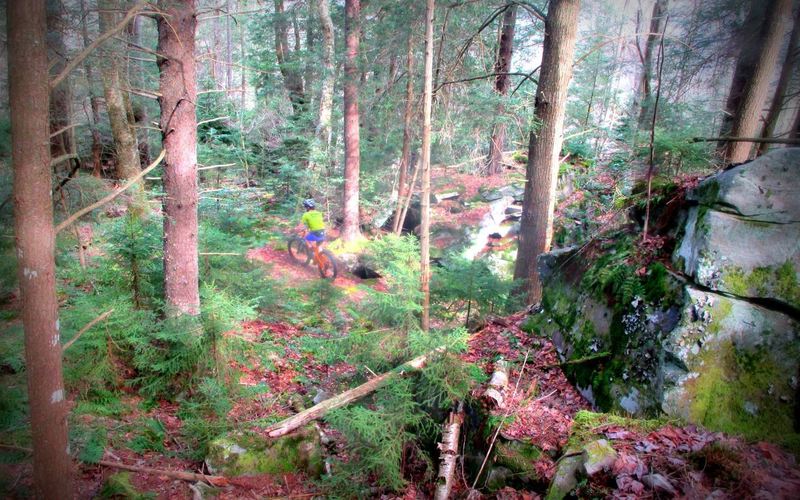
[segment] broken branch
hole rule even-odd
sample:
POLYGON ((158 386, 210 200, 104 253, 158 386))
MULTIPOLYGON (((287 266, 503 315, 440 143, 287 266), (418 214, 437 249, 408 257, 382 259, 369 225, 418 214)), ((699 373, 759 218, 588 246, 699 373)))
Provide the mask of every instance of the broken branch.
POLYGON ((63 352, 65 351, 79 339, 84 333, 90 329, 95 325, 101 321, 105 319, 114 312, 114 309, 110 309, 89 322, 79 331, 63 346, 62 351, 63 352))

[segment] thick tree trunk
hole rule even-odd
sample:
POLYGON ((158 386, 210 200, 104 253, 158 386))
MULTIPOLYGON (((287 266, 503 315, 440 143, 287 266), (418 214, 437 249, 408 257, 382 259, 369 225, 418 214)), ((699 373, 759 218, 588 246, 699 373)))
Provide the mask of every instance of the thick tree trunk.
POLYGON ((535 100, 535 118, 542 124, 538 130, 530 133, 528 158, 518 251, 515 266, 514 278, 522 281, 528 304, 534 304, 540 302, 542 289, 536 263, 537 256, 550 249, 553 229, 553 219, 559 155, 563 139, 563 129, 568 85, 571 77, 577 26, 577 18, 580 8, 580 0, 552 0, 545 24, 545 37, 540 77, 535 100))
MULTIPOLYGON (((92 153, 93 175, 97 177, 101 177, 102 169, 101 157, 102 155, 102 141, 99 129, 100 125, 100 98, 95 90, 96 78, 93 65, 89 63, 87 59, 84 65, 87 81, 91 112, 91 122, 90 127, 92 139, 92 145, 91 149, 92 153)), ((88 21, 81 23, 81 29, 84 48, 88 47, 91 42, 88 32, 88 21)), ((80 4, 81 12, 84 16, 88 16, 85 0, 81 0, 80 4)))
POLYGON ((399 168, 398 195, 397 206, 394 214, 393 225, 393 232, 399 235, 402 229, 401 213, 403 209, 403 205, 407 192, 413 191, 413 180, 410 185, 407 181, 408 176, 411 142, 411 123, 413 115, 413 90, 414 86, 413 75, 414 63, 413 40, 413 29, 409 29, 406 67, 407 71, 406 92, 406 98, 404 110, 404 127, 401 157, 399 168))
MULTIPOLYGON (((130 179, 138 174, 141 169, 136 133, 128 113, 129 103, 127 97, 123 90, 127 85, 123 62, 124 54, 124 48, 117 42, 109 41, 105 43, 104 60, 101 69, 107 111, 114 141, 117 159, 117 177, 122 180, 130 179)), ((115 13, 122 5, 116 0, 101 0, 99 4, 100 10, 100 29, 101 33, 113 28, 119 21, 115 13)), ((138 183, 131 191, 132 200, 129 209, 132 215, 140 216, 146 211, 146 204, 143 187, 138 183)))
POLYGON ((72 469, 69 452, 67 425, 67 407, 62 377, 62 350, 60 339, 55 277, 53 211, 51 199, 51 182, 49 120, 49 100, 50 95, 46 46, 46 8, 43 0, 9 0, 7 4, 7 26, 10 110, 14 178, 13 193, 18 276, 22 305, 21 315, 25 334, 25 357, 33 450, 33 472, 36 498, 58 499, 73 498, 72 469))
POLYGON ((640 84, 641 99, 638 120, 638 124, 639 128, 649 129, 651 125, 652 103, 653 98, 651 80, 652 82, 653 63, 656 45, 659 40, 666 21, 667 13, 668 0, 658 0, 654 3, 649 31, 645 48, 642 74, 640 84))
POLYGON ((426 7, 426 22, 424 78, 422 143, 422 154, 421 163, 422 177, 421 200, 421 229, 420 236, 421 258, 421 289, 423 296, 421 327, 423 331, 428 332, 430 324, 430 193, 431 174, 430 170, 431 160, 431 127, 433 76, 433 22, 435 11, 435 5, 434 0, 427 0, 426 7))
POLYGON ((164 217, 164 265, 165 295, 168 315, 186 315, 195 316, 200 313, 198 278, 197 162, 195 105, 197 96, 194 53, 195 45, 196 14, 194 0, 159 0, 159 8, 168 15, 158 19, 158 49, 159 55, 161 121, 162 139, 166 153, 163 181, 165 190, 163 205, 164 217))
MULTIPOLYGON (((754 1, 750 3, 749 13, 736 38, 740 45, 740 49, 734 70, 724 110, 719 136, 724 137, 730 135, 735 115, 740 107, 745 87, 752 76, 768 29, 765 19, 770 2, 754 1)), ((717 146, 718 150, 723 151, 727 147, 727 143, 721 141, 717 146)))
POLYGON ((322 75, 318 124, 316 130, 316 135, 327 153, 331 142, 331 118, 335 78, 334 65, 334 27, 330 16, 328 0, 316 0, 318 14, 323 41, 322 52, 322 75))
POLYGON ((289 49, 288 42, 288 25, 286 21, 286 14, 283 0, 274 0, 275 16, 274 20, 275 40, 275 48, 276 56, 281 74, 292 105, 295 116, 298 116, 306 110, 306 100, 301 72, 294 61, 296 54, 292 54, 289 49))
MULTIPOLYGON (((768 28, 765 39, 752 74, 744 90, 739 108, 732 127, 730 135, 738 137, 750 137, 756 134, 758 127, 760 114, 769 88, 771 76, 777 63, 784 32, 792 14, 792 0, 775 0, 767 15, 765 22, 768 28)), ((738 163, 746 161, 750 155, 752 144, 745 142, 730 142, 726 150, 725 160, 730 163, 738 163)))
POLYGON ((359 210, 360 147, 359 114, 358 92, 359 88, 359 71, 358 67, 360 26, 360 0, 345 0, 345 21, 346 45, 344 95, 344 128, 345 156, 344 179, 344 219, 341 234, 342 240, 346 242, 353 241, 361 237, 359 210))
MULTIPOLYGON (((800 39, 800 9, 798 9, 793 22, 793 27, 780 75, 765 122, 761 136, 764 138, 770 138, 774 137, 775 129, 780 115, 789 97, 789 89, 791 80, 796 71, 795 67, 798 53, 800 49, 797 45, 798 39, 800 39)), ((758 147, 758 154, 764 154, 769 148, 769 143, 760 143, 758 147)))
POLYGON ((510 70, 512 57, 517 5, 513 4, 506 8, 503 18, 502 28, 497 56, 494 69, 496 74, 495 81, 495 91, 501 100, 497 110, 497 122, 494 127, 490 141, 486 174, 490 176, 498 174, 502 171, 502 153, 505 147, 506 125, 502 118, 505 111, 505 105, 502 101, 508 93, 510 78, 507 74, 510 70))
MULTIPOLYGON (((53 158, 72 153, 71 130, 64 130, 71 122, 71 93, 68 79, 52 89, 50 100, 50 132, 63 131, 50 138, 51 144, 50 151, 53 158)), ((67 13, 61 0, 47 0, 47 23, 48 27, 47 36, 48 56, 51 74, 57 75, 65 68, 67 51, 64 41, 64 33, 66 29, 67 21, 66 17, 67 13)))

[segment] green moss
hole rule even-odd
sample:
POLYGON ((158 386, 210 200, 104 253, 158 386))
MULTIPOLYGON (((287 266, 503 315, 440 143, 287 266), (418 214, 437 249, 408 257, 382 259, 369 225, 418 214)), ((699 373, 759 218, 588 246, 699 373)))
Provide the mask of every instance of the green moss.
POLYGON ((724 321, 731 313, 733 309, 733 304, 728 299, 720 299, 716 305, 712 308, 712 321, 708 326, 709 332, 716 335, 721 331, 724 321))
POLYGON ((696 197, 701 205, 713 205, 718 200, 720 188, 718 181, 715 179, 709 179, 696 188, 693 195, 696 197))
MULTIPOLYGON (((711 429, 742 435, 749 439, 771 441, 790 445, 798 443, 798 434, 794 431, 792 415, 794 392, 789 385, 785 367, 778 366, 764 350, 739 350, 730 340, 725 340, 714 349, 704 350, 693 368, 701 374, 686 385, 693 397, 690 408, 691 419, 711 429), (789 404, 781 402, 780 397, 788 398, 789 404)), ((792 450, 798 452, 799 448, 792 450)))
POLYGON ((137 490, 131 483, 130 478, 131 474, 128 472, 120 472, 111 475, 106 480, 99 494, 99 498, 109 499, 112 498, 124 498, 134 500, 143 500, 156 498, 155 493, 143 493, 137 490))
POLYGON ((633 431, 640 432, 645 434, 658 429, 672 421, 665 419, 638 419, 628 418, 608 413, 598 413, 584 410, 580 410, 575 416, 566 449, 578 449, 583 448, 584 444, 594 440, 596 436, 602 434, 602 430, 608 425, 620 426, 633 431))
POLYGON ((498 442, 496 449, 495 462, 510 469, 515 475, 524 481, 536 481, 542 479, 538 475, 533 463, 541 457, 542 453, 541 449, 532 444, 519 441, 512 441, 510 442, 498 442))
POLYGON ((773 295, 796 305, 800 304, 800 287, 798 283, 794 264, 789 259, 780 266, 776 267, 765 266, 756 268, 748 273, 738 267, 731 266, 724 269, 723 278, 725 286, 733 293, 740 296, 757 296, 764 297, 773 295))

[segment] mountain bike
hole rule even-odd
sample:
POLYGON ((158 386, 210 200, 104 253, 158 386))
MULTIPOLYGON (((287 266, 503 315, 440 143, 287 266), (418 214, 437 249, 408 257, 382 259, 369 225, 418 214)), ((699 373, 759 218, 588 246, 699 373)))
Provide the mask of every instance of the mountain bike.
POLYGON ((332 253, 328 250, 319 248, 319 244, 315 242, 310 244, 300 237, 295 235, 289 238, 287 244, 288 251, 290 255, 295 261, 305 265, 313 259, 317 267, 322 278, 333 280, 338 274, 338 267, 332 253))

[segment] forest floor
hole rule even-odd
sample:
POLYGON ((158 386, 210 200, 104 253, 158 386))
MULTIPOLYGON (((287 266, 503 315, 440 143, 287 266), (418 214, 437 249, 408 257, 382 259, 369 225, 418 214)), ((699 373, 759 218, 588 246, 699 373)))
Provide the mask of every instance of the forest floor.
MULTIPOLYGON (((474 486, 463 463, 458 469, 453 495, 462 498, 540 499, 564 458, 588 442, 604 438, 616 452, 608 467, 589 477, 582 477, 574 493, 581 497, 648 498, 734 498, 738 497, 799 498, 800 471, 793 456, 768 443, 751 443, 676 422, 635 420, 590 412, 591 406, 562 373, 556 349, 548 339, 532 336, 519 328, 528 315, 523 312, 504 317, 486 317, 481 327, 470 335, 467 348, 460 356, 463 361, 477 365, 487 377, 491 376, 500 357, 511 362, 502 407, 483 408, 488 418, 464 431, 472 440, 485 438, 530 444, 543 451, 530 465, 538 479, 527 486, 518 483, 490 492, 484 482, 474 486)), ((283 308, 298 307, 283 317, 262 314, 222 334, 227 355, 214 354, 226 364, 219 369, 227 383, 248 396, 234 399, 224 418, 226 429, 247 429, 262 433, 267 426, 293 414, 312 399, 330 397, 374 376, 372 367, 331 354, 347 341, 351 319, 346 311, 363 303, 372 291, 387 292, 383 279, 363 280, 344 271, 331 283, 321 281, 315 268, 295 263, 284 249, 285 245, 278 236, 246 250, 245 259, 263 271, 271 286, 291 293, 283 308), (333 303, 320 305, 317 311, 292 304, 312 302, 323 287, 333 303), (340 325, 338 332, 318 327, 322 325, 340 325)), ((99 429, 104 437, 100 456, 79 466, 78 498, 112 497, 145 498, 140 492, 159 498, 309 498, 323 494, 325 486, 301 473, 230 477, 214 487, 177 479, 168 473, 142 470, 179 471, 209 474, 204 462, 188 453, 185 437, 193 432, 184 407, 171 401, 147 402, 127 384, 113 414, 78 413, 69 420, 77 441, 85 450, 99 429), (130 466, 137 470, 122 473, 113 467, 97 464, 98 459, 130 466)), ((441 170, 436 174, 436 192, 459 191, 459 199, 477 201, 466 206, 450 201, 433 205, 434 223, 456 227, 474 227, 488 210, 488 203, 478 201, 481 192, 519 181, 519 172, 490 179, 441 170)), ((31 491, 32 468, 24 450, 0 450, 0 483, 9 498, 26 498, 31 491)), ((596 198, 595 225, 605 225, 615 214, 613 207, 595 194, 613 192, 619 180, 608 177, 595 182, 599 187, 567 193, 558 208, 561 224, 570 223, 570 206, 591 197, 596 198)), ((430 499, 435 485, 433 480, 416 477, 409 462, 405 491, 377 494, 380 498, 430 499)), ((345 462, 349 457, 345 441, 326 421, 320 421, 320 429, 334 441, 326 453, 345 462)), ((399 341, 390 331, 363 332, 378 351, 399 341)), ((4 443, 17 442, 15 432, 2 432, 4 443)), ((475 386, 470 396, 477 402, 484 387, 475 386)), ((5 303, 5 310, 19 308, 14 300, 5 303)), ((4 375, 12 376, 7 365, 2 365, 4 375)), ((72 407, 80 405, 73 394, 72 407)))

